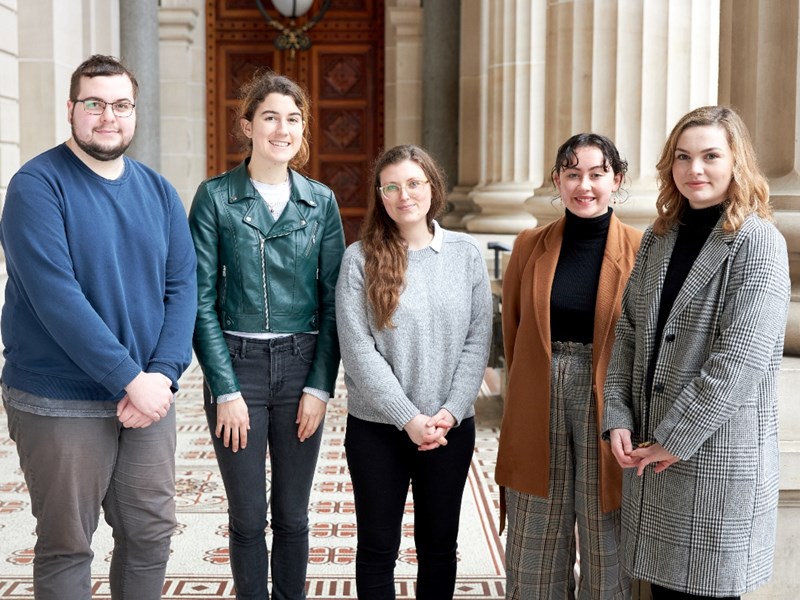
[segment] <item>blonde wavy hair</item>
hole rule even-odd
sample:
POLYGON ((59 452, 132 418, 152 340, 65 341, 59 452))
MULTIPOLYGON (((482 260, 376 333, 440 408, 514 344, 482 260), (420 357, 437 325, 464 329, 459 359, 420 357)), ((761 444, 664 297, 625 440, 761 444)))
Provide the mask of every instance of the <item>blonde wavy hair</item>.
POLYGON ((444 174, 433 158, 425 150, 413 145, 400 145, 385 151, 376 159, 372 170, 373 190, 365 219, 360 231, 362 247, 365 257, 365 272, 368 302, 374 313, 375 324, 379 329, 394 328, 392 317, 398 307, 400 295, 404 289, 408 255, 406 245, 396 224, 386 211, 379 188, 381 172, 387 167, 408 160, 420 166, 429 182, 431 193, 431 205, 426 217, 429 232, 433 232, 433 221, 446 205, 446 188, 444 174))
POLYGON ((656 205, 658 215, 653 225, 654 234, 663 235, 679 223, 688 203, 687 199, 679 192, 672 175, 672 168, 679 137, 687 129, 700 126, 717 126, 724 130, 732 153, 733 173, 726 198, 723 202, 723 230, 734 233, 749 215, 754 213, 771 221, 772 211, 769 201, 769 188, 766 178, 760 168, 747 127, 734 109, 726 106, 705 106, 693 110, 680 119, 669 135, 657 164, 659 193, 656 205))

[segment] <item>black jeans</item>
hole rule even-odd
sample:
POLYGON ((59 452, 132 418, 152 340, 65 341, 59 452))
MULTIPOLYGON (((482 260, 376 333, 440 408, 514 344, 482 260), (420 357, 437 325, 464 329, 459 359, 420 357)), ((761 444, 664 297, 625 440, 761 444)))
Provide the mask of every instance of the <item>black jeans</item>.
POLYGON ((250 418, 247 447, 235 453, 215 436, 217 405, 211 402, 209 389, 205 387, 205 408, 218 463, 227 494, 230 536, 229 541, 231 567, 238 600, 268 600, 268 575, 272 574, 272 600, 300 600, 306 598, 305 588, 309 549, 309 529, 308 510, 311 488, 321 441, 323 425, 303 443, 298 440, 296 419, 300 397, 315 351, 316 335, 300 334, 267 340, 249 340, 225 334, 226 339, 250 418), (272 539, 271 553, 267 549, 265 529, 267 523, 268 498, 272 539), (266 464, 268 455, 270 460, 269 485, 266 464))
POLYGON ((740 596, 735 596, 719 598, 707 596, 699 596, 673 590, 653 584, 651 584, 651 588, 653 600, 740 600, 740 596))
POLYGON ((447 434, 448 446, 420 452, 405 432, 391 425, 369 422, 348 415, 345 445, 354 492, 358 537, 356 561, 356 578, 358 598, 372 600, 395 600, 394 570, 401 539, 401 528, 409 482, 412 486, 414 509, 414 535, 418 564, 416 600, 440 600, 452 598, 455 585, 457 556, 456 552, 461 502, 475 443, 474 418, 465 419, 447 434))

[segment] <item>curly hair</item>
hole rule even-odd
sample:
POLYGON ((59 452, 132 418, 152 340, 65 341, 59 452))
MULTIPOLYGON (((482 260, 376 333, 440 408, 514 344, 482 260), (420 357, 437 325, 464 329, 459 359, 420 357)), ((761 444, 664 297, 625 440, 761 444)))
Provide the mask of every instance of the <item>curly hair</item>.
POLYGON ((433 232, 433 221, 446 205, 446 190, 444 173, 433 158, 424 150, 414 145, 400 145, 385 151, 377 158, 373 166, 373 190, 365 219, 360 231, 362 247, 365 257, 365 271, 368 302, 373 311, 376 326, 380 329, 395 327, 391 319, 398 306, 400 296, 404 288, 408 260, 407 247, 396 224, 385 209, 379 188, 381 173, 386 167, 410 160, 420 166, 429 182, 431 191, 431 205, 426 217, 429 230, 433 232))
POLYGON ((80 90, 81 78, 107 77, 121 75, 127 76, 130 80, 132 85, 134 97, 131 99, 135 101, 138 95, 138 83, 132 72, 125 67, 119 60, 112 56, 96 54, 91 56, 77 67, 71 76, 69 98, 74 103, 78 98, 78 94, 80 90))
POLYGON ((584 147, 597 147, 601 152, 604 159, 603 168, 607 173, 610 169, 615 175, 621 175, 621 184, 627 172, 628 164, 621 156, 615 144, 608 137, 594 133, 579 133, 566 140, 558 149, 554 165, 551 170, 551 180, 556 184, 555 177, 563 171, 577 166, 578 162, 576 151, 584 147))
POLYGON ((259 69, 254 74, 252 78, 241 86, 239 90, 239 104, 236 116, 236 126, 232 129, 242 151, 248 154, 252 152, 253 145, 251 139, 245 135, 243 128, 239 125, 243 119, 252 122, 257 109, 270 93, 276 93, 291 97, 299 110, 304 125, 301 146, 297 153, 288 164, 291 168, 298 170, 306 165, 310 156, 310 99, 303 87, 286 76, 280 75, 268 69, 259 69))
POLYGON ((693 110, 680 119, 669 135, 656 166, 659 192, 656 204, 658 215, 653 225, 654 232, 658 235, 664 235, 679 223, 688 203, 687 199, 680 193, 672 175, 674 157, 679 138, 684 131, 692 127, 715 126, 724 129, 731 150, 733 165, 733 172, 727 196, 723 203, 723 229, 729 232, 735 232, 749 215, 754 213, 771 221, 772 211, 769 201, 769 185, 759 166, 748 130, 742 119, 733 108, 725 106, 705 106, 693 110))

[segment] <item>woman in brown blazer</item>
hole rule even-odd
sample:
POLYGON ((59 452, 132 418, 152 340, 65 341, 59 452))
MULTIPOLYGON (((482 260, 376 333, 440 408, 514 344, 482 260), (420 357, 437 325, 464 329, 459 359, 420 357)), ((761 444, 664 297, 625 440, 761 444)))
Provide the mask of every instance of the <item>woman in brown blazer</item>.
POLYGON ((569 138, 559 149, 551 175, 566 210, 563 217, 546 226, 522 232, 518 237, 504 278, 502 315, 508 383, 495 479, 504 489, 501 505, 509 525, 506 554, 507 599, 546 598, 550 600, 575 598, 576 541, 580 551, 579 599, 621 599, 630 597, 630 584, 617 559, 620 526, 621 471, 607 445, 600 443, 600 420, 603 410, 602 392, 623 290, 634 262, 642 233, 620 222, 609 205, 623 182, 627 166, 612 141, 601 135, 583 133, 569 138))

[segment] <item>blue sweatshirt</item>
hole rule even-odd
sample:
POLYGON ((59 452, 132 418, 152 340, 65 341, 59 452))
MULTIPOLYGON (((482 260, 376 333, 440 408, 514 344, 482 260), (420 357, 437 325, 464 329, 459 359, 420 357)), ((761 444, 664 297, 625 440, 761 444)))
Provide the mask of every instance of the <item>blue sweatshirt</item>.
POLYGON ((196 312, 196 261, 185 212, 174 188, 153 170, 129 158, 124 158, 124 172, 117 180, 108 180, 91 171, 64 143, 30 160, 10 180, 0 225, 0 241, 5 252, 8 276, 1 324, 5 361, 1 378, 6 385, 38 396, 68 400, 118 400, 124 396, 124 388, 140 371, 159 372, 170 378, 176 390, 179 377, 191 361, 191 340, 196 312))

